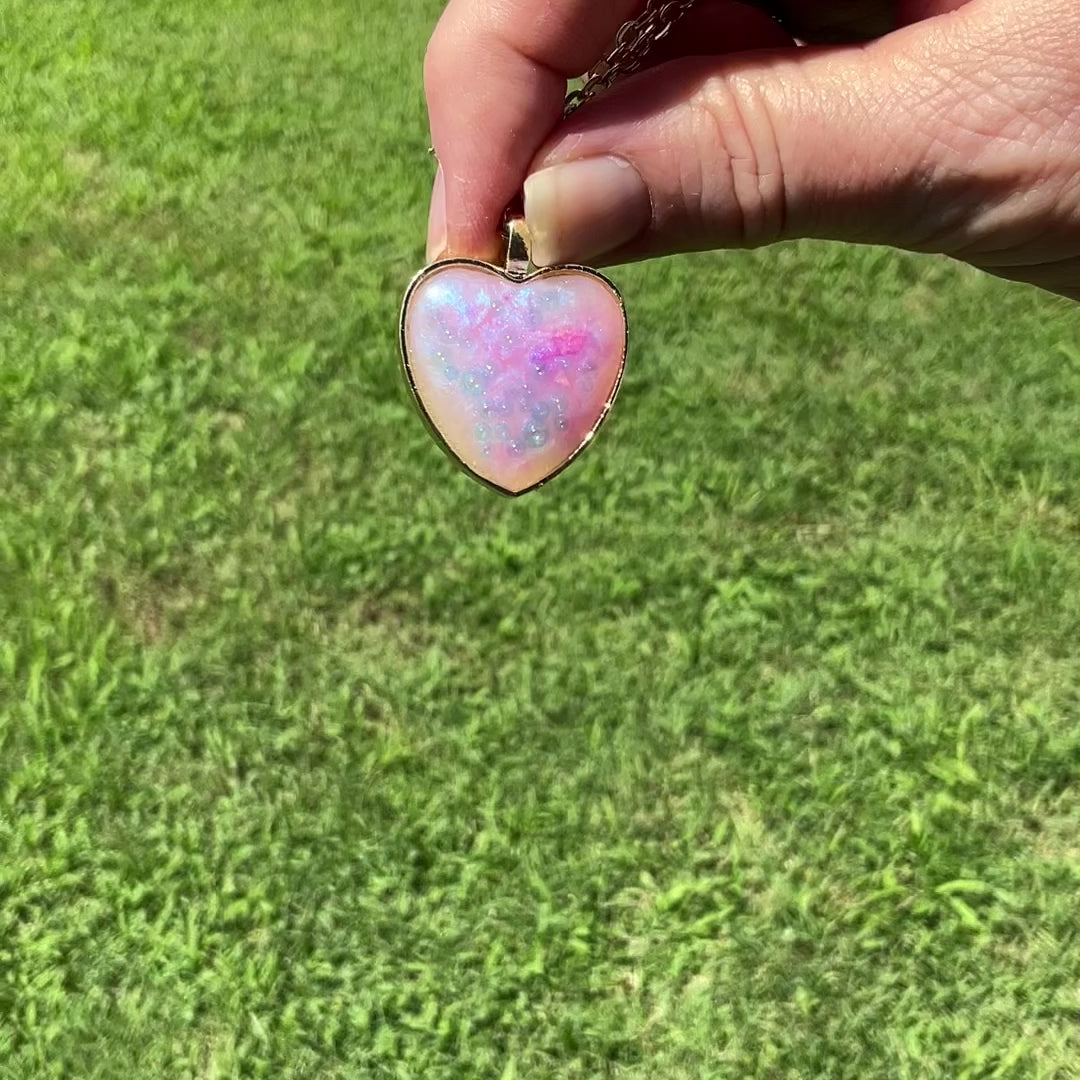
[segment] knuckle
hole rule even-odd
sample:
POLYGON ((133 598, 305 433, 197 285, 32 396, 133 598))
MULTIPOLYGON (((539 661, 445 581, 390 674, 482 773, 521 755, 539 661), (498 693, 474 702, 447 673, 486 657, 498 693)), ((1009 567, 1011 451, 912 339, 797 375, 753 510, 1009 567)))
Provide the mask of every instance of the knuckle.
POLYGON ((696 176, 684 175, 688 203, 701 218, 716 222, 742 246, 757 246, 775 241, 783 234, 785 223, 785 195, 783 171, 772 113, 764 95, 752 80, 734 74, 711 74, 699 86, 690 101, 690 137, 698 164, 696 176))
POLYGON ((460 49, 453 26, 445 18, 437 24, 425 52, 423 70, 425 91, 429 99, 442 92, 453 83, 455 63, 455 59, 460 49))

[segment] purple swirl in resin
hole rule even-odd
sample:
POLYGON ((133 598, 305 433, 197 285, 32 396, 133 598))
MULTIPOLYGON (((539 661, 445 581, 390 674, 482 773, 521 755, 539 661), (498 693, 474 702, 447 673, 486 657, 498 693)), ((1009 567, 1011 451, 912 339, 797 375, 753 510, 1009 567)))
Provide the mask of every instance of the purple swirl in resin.
POLYGON ((558 470, 581 448, 602 419, 617 388, 625 359, 626 329, 624 309, 612 287, 599 276, 575 270, 558 270, 519 284, 480 266, 448 263, 424 276, 409 295, 404 318, 404 348, 411 383, 428 417, 452 452, 476 475, 513 495, 534 487, 558 470))

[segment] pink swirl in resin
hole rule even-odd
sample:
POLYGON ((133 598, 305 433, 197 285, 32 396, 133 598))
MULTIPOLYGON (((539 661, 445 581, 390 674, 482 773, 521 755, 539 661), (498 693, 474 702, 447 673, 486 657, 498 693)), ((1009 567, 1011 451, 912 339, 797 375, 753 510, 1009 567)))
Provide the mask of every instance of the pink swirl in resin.
POLYGON ((558 270, 519 284, 480 266, 451 264, 432 271, 413 288, 406 306, 404 328, 406 362, 413 387, 427 415, 453 453, 475 474, 507 493, 517 494, 536 486, 559 469, 582 447, 603 417, 618 386, 625 357, 626 329, 624 309, 612 287, 597 275, 575 270, 558 270))

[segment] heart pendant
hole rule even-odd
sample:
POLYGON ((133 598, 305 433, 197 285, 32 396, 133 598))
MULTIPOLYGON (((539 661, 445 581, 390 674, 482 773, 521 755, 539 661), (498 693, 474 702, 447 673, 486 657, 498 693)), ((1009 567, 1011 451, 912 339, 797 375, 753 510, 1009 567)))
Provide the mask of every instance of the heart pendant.
POLYGON ((429 266, 414 281, 406 296, 401 317, 401 344, 406 377, 419 408, 439 442, 473 478, 506 495, 517 496, 537 488, 563 470, 587 447, 615 400, 625 365, 628 337, 625 309, 617 288, 597 272, 584 267, 562 266, 530 272, 527 254, 512 232, 506 270, 472 260, 448 260, 429 266))

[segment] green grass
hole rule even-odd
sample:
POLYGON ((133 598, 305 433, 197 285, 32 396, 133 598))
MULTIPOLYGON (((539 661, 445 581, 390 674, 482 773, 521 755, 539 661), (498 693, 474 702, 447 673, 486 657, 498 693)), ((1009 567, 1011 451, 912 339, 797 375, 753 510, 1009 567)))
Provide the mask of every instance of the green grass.
POLYGON ((818 244, 674 260, 617 272, 635 326, 629 375, 615 415, 588 456, 545 490, 505 502, 454 472, 411 411, 397 374, 398 298, 421 260, 430 170, 419 67, 435 1, 8 0, 0 9, 0 1079, 291 1078, 1072 1078, 1080 1069, 1080 309, 942 262, 818 244))

